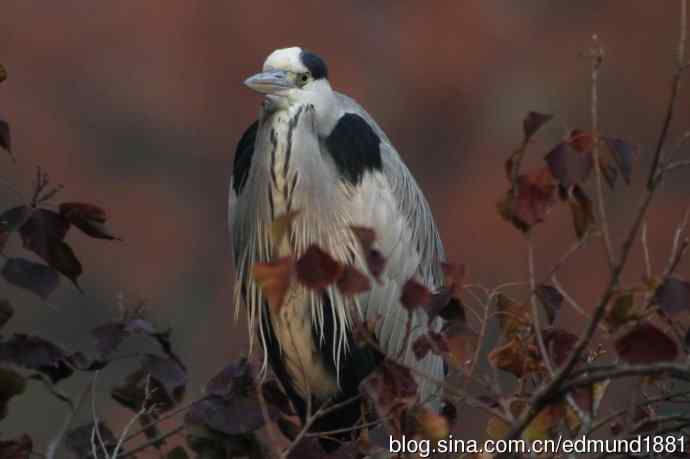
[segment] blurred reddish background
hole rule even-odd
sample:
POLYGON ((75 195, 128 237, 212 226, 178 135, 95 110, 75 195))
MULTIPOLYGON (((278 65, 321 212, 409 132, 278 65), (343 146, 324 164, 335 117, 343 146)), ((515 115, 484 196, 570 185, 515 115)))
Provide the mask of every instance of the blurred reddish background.
MULTIPOLYGON (((275 48, 302 45, 322 55, 329 63, 332 85, 359 100, 382 125, 418 179, 432 205, 450 259, 470 266, 471 280, 487 286, 526 279, 525 245, 521 235, 497 216, 494 202, 507 187, 502 163, 521 139, 521 120, 529 109, 558 115, 543 131, 529 156, 535 163, 571 128, 589 126, 590 63, 577 55, 589 46, 595 32, 608 53, 601 72, 600 111, 602 132, 641 145, 641 163, 647 166, 667 102, 677 36, 678 8, 675 2, 622 1, 536 2, 481 1, 397 2, 204 2, 200 1, 40 2, 4 0, 0 5, 0 60, 9 70, 9 80, 0 86, 0 115, 11 122, 17 165, 2 159, 1 177, 28 194, 36 165, 44 167, 55 181, 66 185, 62 199, 98 202, 110 211, 112 229, 124 238, 124 243, 104 243, 72 233, 68 238, 84 263, 83 296, 66 283, 47 303, 0 283, 1 293, 14 299, 19 310, 8 331, 38 333, 71 348, 93 346, 87 331, 116 314, 116 298, 121 292, 129 303, 147 299, 153 318, 174 328, 173 339, 192 375, 188 391, 191 397, 218 369, 247 349, 245 324, 232 322, 230 249, 226 225, 227 188, 236 140, 256 115, 260 98, 240 83, 261 68, 265 56, 275 48)), ((3 432, 32 431, 43 445, 60 424, 65 408, 35 387, 30 396, 11 402, 11 422, 4 421, 3 432)), ((687 203, 688 184, 671 177, 650 216, 649 239, 657 270, 661 269, 670 246, 671 233, 687 203)), ((595 241, 563 269, 561 280, 586 307, 599 295, 606 271, 600 241, 595 241)), ((536 232, 538 271, 544 274, 574 240, 568 211, 557 209, 536 232)), ((638 186, 617 188, 609 205, 614 240, 620 243, 637 203, 642 173, 637 173, 638 186)), ((674 140, 689 126, 688 97, 684 92, 670 134, 674 140)), ((122 376, 116 368, 101 375, 100 390, 103 394, 122 376)), ((638 250, 625 280, 633 282, 641 276, 638 250)), ((0 188, 2 208, 17 203, 17 197, 6 188, 0 188)), ((578 332, 579 317, 566 310, 560 319, 578 332)), ((114 407, 103 397, 103 410, 114 410, 119 425, 129 414, 114 407)), ((65 392, 75 393, 85 382, 77 378, 62 385, 65 392)))

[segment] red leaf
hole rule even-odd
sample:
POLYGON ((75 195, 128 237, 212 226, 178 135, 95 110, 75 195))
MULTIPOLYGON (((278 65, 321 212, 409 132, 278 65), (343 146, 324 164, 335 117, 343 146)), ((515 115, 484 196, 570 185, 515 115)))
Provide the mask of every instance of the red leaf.
POLYGON ((371 289, 371 284, 369 278, 364 274, 355 268, 348 265, 344 269, 337 281, 337 287, 342 294, 347 297, 354 296, 367 291, 371 289))
POLYGON ((10 128, 9 123, 5 121, 0 119, 0 147, 1 147, 11 154, 11 143, 10 128))
POLYGON ((411 310, 430 304, 431 300, 431 293, 427 287, 413 279, 409 279, 404 285, 402 290, 401 301, 402 304, 406 309, 411 310))
POLYGON ((310 289, 319 290, 323 290, 335 282, 340 276, 344 269, 343 265, 334 259, 326 252, 317 245, 312 244, 299 259, 296 264, 296 271, 299 282, 310 289))
POLYGON ((632 364, 652 364, 657 362, 672 361, 676 359, 678 352, 677 344, 665 333, 655 326, 649 323, 642 323, 616 340, 615 345, 619 357, 627 363, 632 364))
POLYGON ((499 212, 506 219, 510 221, 521 230, 526 231, 532 226, 542 221, 555 202, 555 194, 556 188, 553 177, 547 167, 527 174, 520 175, 517 182, 518 190, 516 196, 511 189, 499 204, 499 212))
POLYGON ((374 230, 370 228, 361 226, 351 226, 351 229, 365 252, 372 248, 373 244, 376 240, 376 234, 374 230))
POLYGON ((111 234, 105 226, 107 220, 107 216, 105 210, 97 206, 90 204, 74 202, 69 202, 60 204, 60 214, 68 221, 74 225, 86 234, 92 237, 97 238, 111 240, 118 238, 111 234))

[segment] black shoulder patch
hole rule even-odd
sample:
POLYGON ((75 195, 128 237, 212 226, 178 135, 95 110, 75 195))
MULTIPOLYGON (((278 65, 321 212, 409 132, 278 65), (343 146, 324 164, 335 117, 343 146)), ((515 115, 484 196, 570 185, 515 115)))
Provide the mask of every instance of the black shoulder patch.
POLYGON ((380 139, 373 129, 360 115, 349 113, 341 117, 332 131, 325 141, 328 153, 333 158, 341 178, 356 186, 361 181, 363 174, 367 171, 383 169, 380 148, 380 139))
POLYGON ((300 60, 309 71, 312 75, 314 79, 327 78, 328 76, 328 70, 325 61, 321 57, 314 53, 310 51, 303 49, 300 54, 300 60))
POLYGON ((236 148, 233 167, 233 188, 236 194, 239 195, 248 177, 254 152, 254 148, 258 127, 258 121, 254 121, 247 129, 242 136, 236 148))

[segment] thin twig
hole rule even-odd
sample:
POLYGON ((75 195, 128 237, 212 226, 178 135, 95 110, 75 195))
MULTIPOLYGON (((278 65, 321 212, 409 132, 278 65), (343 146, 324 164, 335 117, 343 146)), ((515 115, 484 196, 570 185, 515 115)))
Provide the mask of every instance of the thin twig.
POLYGON ((598 113, 598 87, 599 71, 604 58, 604 50, 598 41, 598 37, 596 34, 592 37, 594 44, 588 56, 591 58, 592 69, 591 76, 591 120, 592 126, 593 154, 596 188, 596 198, 601 228, 606 252, 609 264, 609 268, 612 270, 616 263, 616 256, 613 247, 610 232, 604 196, 602 175, 600 157, 600 143, 598 113))
MULTIPOLYGON (((180 425, 168 432, 159 436, 156 438, 126 452, 122 454, 117 456, 117 459, 123 459, 132 457, 139 452, 150 447, 160 443, 166 439, 171 437, 183 431, 185 427, 184 425, 180 425)), ((115 456, 112 457, 115 458, 115 456)))
POLYGON ((648 190, 655 188, 655 184, 663 175, 664 168, 660 167, 663 162, 663 148, 665 144, 668 132, 677 102, 677 98, 681 83, 681 76, 683 72, 687 67, 685 62, 687 34, 687 0, 680 0, 681 9, 680 16, 680 35, 677 47, 676 66, 672 81, 670 98, 660 134, 654 154, 647 185, 648 190))
POLYGON ((57 451, 65 435, 71 426, 90 390, 90 384, 87 384, 81 392, 76 403, 72 404, 64 421, 62 428, 49 444, 44 455, 48 459, 54 459, 57 451))

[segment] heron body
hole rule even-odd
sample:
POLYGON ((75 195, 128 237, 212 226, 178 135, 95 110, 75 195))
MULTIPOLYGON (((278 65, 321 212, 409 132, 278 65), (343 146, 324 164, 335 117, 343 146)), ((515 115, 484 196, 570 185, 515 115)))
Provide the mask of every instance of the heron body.
MULTIPOLYGON (((441 287, 443 250, 427 201, 385 134, 366 111, 352 99, 331 89, 325 62, 314 54, 297 47, 274 51, 265 62, 263 72, 244 82, 250 87, 266 95, 257 121, 248 128, 237 145, 230 194, 230 221, 236 268, 235 290, 237 310, 245 309, 252 341, 256 335, 262 345, 265 365, 274 371, 301 416, 305 417, 307 408, 324 402, 348 400, 357 395, 360 382, 375 368, 377 355, 355 343, 351 332, 353 313, 364 319, 377 319, 376 336, 385 353, 402 356, 404 362, 437 380, 443 378, 443 363, 440 357, 430 354, 418 362, 410 349, 403 349, 407 312, 399 303, 404 282, 413 277, 433 291, 441 287), (315 243, 340 262, 351 264, 367 273, 366 262, 351 226, 371 227, 377 233, 376 247, 387 259, 385 271, 370 291, 353 298, 344 296, 334 286, 318 293, 293 282, 279 311, 272 311, 251 274, 254 264, 290 254, 299 255, 315 243), (287 236, 275 242, 270 231, 274 218, 299 209, 287 236)), ((314 424, 317 430, 331 430, 353 425, 360 416, 359 404, 353 403, 314 424)), ((427 380, 418 379, 422 399, 438 407, 439 388, 427 380)), ((424 332, 425 314, 416 310, 413 322, 413 338, 424 332)), ((440 318, 431 326, 440 329, 440 318)))

